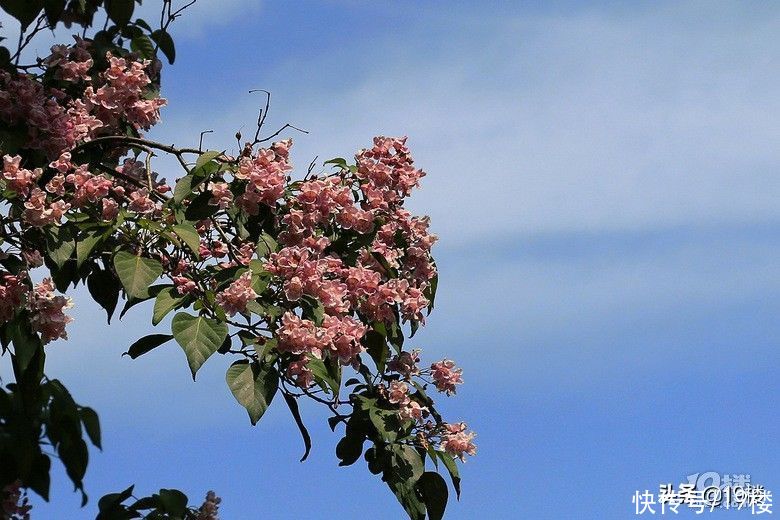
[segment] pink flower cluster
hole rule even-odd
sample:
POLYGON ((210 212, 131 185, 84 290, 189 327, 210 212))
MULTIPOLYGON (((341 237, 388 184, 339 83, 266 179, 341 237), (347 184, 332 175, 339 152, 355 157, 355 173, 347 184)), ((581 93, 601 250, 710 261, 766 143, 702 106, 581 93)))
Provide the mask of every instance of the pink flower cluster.
POLYGON ((476 434, 473 432, 466 433, 467 426, 464 422, 453 424, 445 424, 445 433, 442 434, 441 441, 441 450, 453 456, 458 458, 462 461, 465 461, 465 455, 475 456, 476 452, 476 447, 472 441, 476 434))
POLYGON ((107 53, 109 67, 99 75, 103 84, 97 87, 90 85, 85 88, 84 96, 89 108, 93 109, 99 119, 108 126, 116 127, 123 121, 130 123, 134 128, 147 130, 160 119, 160 108, 166 104, 166 100, 161 98, 144 99, 144 94, 151 81, 145 70, 150 64, 149 60, 136 61, 115 57, 107 53))
POLYGON ((159 97, 147 98, 151 88, 151 81, 146 72, 150 62, 115 57, 107 54, 109 65, 107 70, 101 72, 94 70, 94 62, 90 53, 92 43, 78 38, 76 44, 69 46, 58 45, 53 47, 50 56, 41 61, 47 72, 41 77, 28 74, 14 74, 4 71, 0 72, 0 120, 11 126, 22 124, 27 127, 27 139, 22 147, 42 151, 52 159, 73 148, 77 143, 90 140, 102 134, 124 133, 124 125, 129 124, 134 128, 147 130, 160 119, 159 109, 167 102, 159 97), (67 85, 63 88, 43 86, 42 78, 49 75, 67 85))
POLYGON ((11 190, 19 196, 26 197, 34 186, 36 186, 36 181, 41 177, 43 170, 39 168, 31 170, 20 167, 22 158, 18 155, 14 156, 6 155, 3 158, 3 168, 2 177, 5 181, 7 189, 11 190))
POLYGON ((231 283, 227 288, 216 295, 216 303, 225 310, 228 315, 232 316, 237 313, 244 312, 248 303, 256 299, 259 295, 252 289, 252 274, 250 270, 241 275, 238 279, 231 283))
POLYGON ((63 313, 65 309, 72 307, 72 300, 67 297, 55 294, 55 286, 50 278, 45 278, 42 282, 38 283, 31 294, 28 302, 28 306, 32 314, 31 323, 34 330, 40 333, 44 344, 59 338, 67 339, 66 325, 74 320, 63 313))
POLYGON ((317 298, 323 305, 328 313, 339 314, 347 312, 351 306, 347 300, 348 286, 338 278, 343 269, 342 261, 338 257, 332 256, 321 257, 313 249, 302 247, 287 247, 271 255, 265 266, 268 271, 279 276, 284 279, 283 288, 286 298, 290 301, 296 301, 306 294, 317 298))
POLYGON ((217 206, 222 209, 228 208, 231 204, 233 200, 233 195, 228 184, 224 182, 213 182, 209 184, 209 189, 212 194, 209 204, 217 206))
POLYGON ((445 392, 448 396, 456 393, 456 385, 463 384, 462 375, 462 369, 456 367, 454 361, 447 359, 431 364, 431 376, 437 389, 441 392, 445 392))
POLYGON ((314 378, 312 370, 308 368, 309 358, 302 354, 299 358, 289 363, 286 373, 287 377, 293 380, 296 385, 300 388, 309 388, 313 383, 314 378))
POLYGON ((421 351, 418 348, 411 351, 403 351, 389 360, 387 364, 388 369, 399 374, 406 379, 420 374, 420 369, 418 365, 420 359, 419 355, 421 351))
POLYGON ((422 170, 414 168, 412 158, 406 143, 406 137, 398 138, 380 136, 374 138, 373 148, 361 150, 356 156, 357 164, 357 177, 367 182, 360 185, 369 207, 387 210, 396 205, 404 198, 410 195, 412 188, 419 186, 419 181, 425 174, 422 170))
POLYGON ((301 318, 289 311, 282 316, 282 324, 277 333, 279 342, 278 349, 282 352, 289 352, 293 354, 308 354, 318 359, 323 359, 326 355, 335 358, 343 365, 354 364, 357 357, 364 349, 360 342, 367 329, 365 325, 350 317, 325 316, 322 326, 317 326, 313 321, 301 318))
POLYGON ((12 319, 25 300, 25 296, 28 291, 28 287, 24 284, 25 274, 15 275, 9 274, 5 274, 0 277, 0 323, 6 322, 12 319))
POLYGON ((287 178, 287 173, 293 169, 288 160, 288 152, 292 141, 287 141, 282 144, 276 143, 269 149, 261 149, 253 156, 245 156, 240 159, 238 169, 234 175, 237 180, 246 181, 242 192, 236 199, 238 205, 251 215, 258 214, 260 203, 274 208, 276 203, 284 194, 287 178))
POLYGON ((214 491, 209 491, 206 496, 205 500, 198 510, 195 520, 219 520, 219 506, 222 500, 222 499, 215 494, 214 491))
POLYGON ((410 398, 409 393, 409 387, 407 383, 400 381, 391 381, 388 393, 388 401, 399 406, 399 416, 403 421, 413 420, 418 421, 422 420, 424 414, 427 414, 427 407, 422 406, 416 401, 410 398))

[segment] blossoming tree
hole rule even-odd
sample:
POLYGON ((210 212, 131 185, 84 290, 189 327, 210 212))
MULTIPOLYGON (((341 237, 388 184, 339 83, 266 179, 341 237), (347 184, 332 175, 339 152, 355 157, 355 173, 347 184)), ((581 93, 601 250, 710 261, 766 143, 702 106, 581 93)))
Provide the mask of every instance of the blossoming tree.
MULTIPOLYGON (((460 483, 456 461, 476 452, 465 424, 445 421, 434 407, 431 389, 450 396, 461 382, 461 371, 448 359, 422 366, 419 351, 404 346, 433 307, 437 283, 428 218, 412 215, 403 204, 425 173, 415 166, 405 138, 377 137, 350 162, 340 158, 327 161, 318 174, 313 166, 303 175, 293 175, 289 154, 292 141, 262 136, 269 104, 261 111, 253 138, 239 144, 238 154, 171 146, 146 139, 141 134, 160 120, 160 53, 173 63, 176 51, 168 27, 185 9, 165 0, 157 26, 133 17, 135 0, 0 0, 0 6, 22 25, 17 46, 0 47, 0 154, 2 158, 0 233, 0 336, 3 358, 10 361, 14 380, 0 389, 0 497, 5 518, 28 518, 27 488, 48 500, 51 459, 47 450, 54 451, 86 503, 82 480, 87 468, 88 442, 101 447, 99 419, 94 410, 76 403, 63 384, 44 370, 48 343, 67 337, 69 289, 83 283, 110 320, 123 299, 120 317, 138 303, 153 300, 152 325, 172 314, 170 333, 155 333, 138 339, 126 352, 134 359, 172 341, 182 348, 193 377, 215 353, 235 358, 225 374, 228 387, 255 425, 275 399, 288 408, 302 435, 307 457, 312 443, 298 408, 298 399, 310 399, 328 408, 330 429, 344 431, 335 451, 340 465, 351 465, 363 456, 371 472, 382 477, 411 518, 442 518, 449 491, 443 472, 459 495, 460 483), (25 49, 39 32, 60 25, 79 29, 72 43, 53 46, 49 55, 24 64, 25 49), (154 159, 167 153, 181 166, 171 186, 154 172, 154 159)), ((211 491, 202 506, 190 506, 184 493, 170 488, 139 499, 131 488, 101 498, 98 518, 216 518, 219 500, 211 491)))

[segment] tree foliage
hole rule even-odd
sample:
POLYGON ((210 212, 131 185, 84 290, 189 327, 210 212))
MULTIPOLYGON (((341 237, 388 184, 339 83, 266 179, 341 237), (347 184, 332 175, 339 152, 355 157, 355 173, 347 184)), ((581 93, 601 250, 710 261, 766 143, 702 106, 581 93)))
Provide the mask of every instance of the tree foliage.
MULTIPOLYGON (((364 458, 371 472, 382 477, 410 518, 442 518, 448 498, 448 486, 438 471, 447 473, 458 496, 461 486, 456 461, 476 452, 465 424, 444 421, 428 392, 454 393, 462 371, 447 359, 422 367, 418 351, 404 347, 432 309, 438 281, 427 217, 413 216, 403 204, 425 173, 415 166, 405 138, 378 137, 351 162, 339 157, 296 177, 290 162, 291 139, 271 141, 291 125, 262 137, 268 104, 261 110, 253 139, 239 143, 239 152, 174 147, 145 139, 141 133, 157 123, 166 100, 160 97, 160 53, 172 64, 177 53, 168 27, 184 11, 165 0, 158 27, 134 16, 134 0, 0 0, 0 6, 19 22, 22 32, 16 49, 0 46, 0 154, 3 158, 0 224, 0 338, 3 356, 12 363, 14 381, 0 389, 0 498, 18 505, 21 518, 27 507, 22 491, 28 489, 48 500, 52 452, 57 454, 76 490, 88 501, 83 482, 89 459, 88 443, 102 447, 97 412, 76 402, 61 382, 45 374, 46 343, 67 337, 69 298, 61 294, 83 283, 111 321, 121 300, 120 318, 139 302, 154 300, 151 322, 156 327, 172 314, 171 329, 138 338, 125 353, 134 359, 171 343, 180 345, 192 376, 217 354, 235 358, 226 371, 227 386, 255 425, 274 402, 284 402, 303 437, 306 458, 313 444, 298 406, 298 399, 316 400, 331 412, 330 427, 344 432, 335 452, 342 467, 364 458), (74 44, 53 46, 50 56, 25 65, 23 51, 39 32, 61 25, 80 28, 74 44), (181 167, 170 185, 153 169, 156 157, 171 154, 181 167), (30 273, 37 268, 48 272, 42 283, 33 283, 30 273)), ((191 507, 185 494, 169 488, 144 498, 134 497, 132 488, 99 499, 99 518, 215 518, 219 499, 210 493, 201 508, 191 507)))

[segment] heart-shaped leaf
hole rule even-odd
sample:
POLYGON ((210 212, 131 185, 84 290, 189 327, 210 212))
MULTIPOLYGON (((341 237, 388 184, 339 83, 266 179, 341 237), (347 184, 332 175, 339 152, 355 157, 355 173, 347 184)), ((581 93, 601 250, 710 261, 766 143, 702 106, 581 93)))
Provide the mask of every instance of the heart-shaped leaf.
POLYGON ((125 251, 119 251, 114 258, 114 267, 119 278, 128 295, 133 298, 143 299, 149 297, 149 286, 163 273, 163 268, 159 261, 153 259, 141 257, 125 251))
POLYGON ((184 351, 194 380, 196 373, 206 360, 217 351, 227 335, 228 330, 226 325, 218 321, 200 316, 196 317, 184 312, 180 312, 172 319, 172 329, 174 337, 184 351))
POLYGON ((249 414, 251 423, 255 425, 268 408, 278 388, 279 377, 277 371, 271 366, 262 367, 257 363, 250 363, 243 360, 233 364, 226 373, 226 381, 231 391, 238 402, 245 407, 249 414))

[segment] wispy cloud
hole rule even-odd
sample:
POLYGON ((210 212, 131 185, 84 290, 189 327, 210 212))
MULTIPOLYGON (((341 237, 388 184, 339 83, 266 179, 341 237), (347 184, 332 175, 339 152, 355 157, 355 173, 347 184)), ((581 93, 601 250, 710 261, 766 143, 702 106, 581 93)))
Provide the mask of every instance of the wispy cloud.
MULTIPOLYGON (((433 213, 435 226, 448 241, 467 241, 487 233, 499 237, 510 232, 583 231, 637 229, 683 224, 762 220, 778 217, 780 150, 777 146, 775 122, 780 114, 780 102, 774 93, 780 74, 773 64, 780 60, 780 44, 773 36, 780 28, 780 10, 753 15, 736 7, 712 10, 690 3, 621 15, 582 10, 560 15, 541 14, 488 17, 465 13, 442 17, 437 10, 402 22, 394 33, 326 44, 305 56, 296 55, 268 67, 235 69, 227 93, 240 94, 235 104, 222 97, 216 110, 208 98, 200 100, 202 107, 212 106, 214 124, 203 124, 223 131, 227 147, 240 120, 250 127, 258 101, 240 93, 261 85, 278 93, 275 109, 313 133, 299 139, 299 162, 305 164, 318 153, 349 154, 376 132, 409 134, 420 164, 431 172, 414 204, 433 213)), ((173 97, 165 135, 174 136, 178 128, 191 132, 193 122, 209 112, 178 108, 173 97)), ((176 71, 177 78, 195 77, 199 72, 176 71)))

